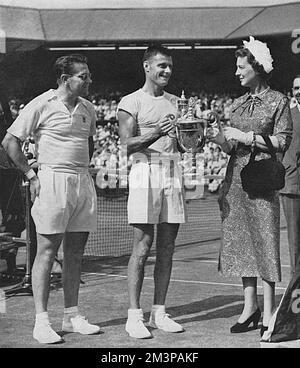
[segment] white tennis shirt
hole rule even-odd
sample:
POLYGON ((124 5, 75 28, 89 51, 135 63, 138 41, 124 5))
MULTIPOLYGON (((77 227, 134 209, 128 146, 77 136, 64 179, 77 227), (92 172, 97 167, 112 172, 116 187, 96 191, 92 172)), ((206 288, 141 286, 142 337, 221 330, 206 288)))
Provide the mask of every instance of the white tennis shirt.
POLYGON ((36 145, 37 160, 39 164, 44 164, 55 167, 78 168, 87 168, 89 164, 89 160, 88 138, 96 133, 96 116, 93 104, 83 98, 79 97, 77 104, 72 114, 64 104, 55 94, 55 90, 51 89, 35 98, 26 105, 7 132, 24 141, 31 133, 34 137, 36 145))
MULTIPOLYGON (((166 92, 162 95, 157 97, 152 96, 140 89, 132 93, 123 97, 118 106, 118 110, 123 110, 131 115, 135 120, 137 124, 137 136, 143 135, 152 130, 158 124, 159 120, 169 114, 177 115, 177 97, 166 92)), ((153 153, 171 155, 178 152, 177 147, 176 139, 167 135, 162 137, 141 152, 149 156, 153 153)))

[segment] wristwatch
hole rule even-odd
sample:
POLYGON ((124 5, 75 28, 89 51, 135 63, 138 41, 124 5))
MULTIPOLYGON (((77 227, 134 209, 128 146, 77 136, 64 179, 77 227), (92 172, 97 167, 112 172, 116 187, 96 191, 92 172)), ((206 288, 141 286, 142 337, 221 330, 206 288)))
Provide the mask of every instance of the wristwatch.
POLYGON ((26 176, 28 180, 30 180, 34 177, 36 177, 36 174, 34 170, 32 169, 28 170, 25 174, 25 176, 26 176))

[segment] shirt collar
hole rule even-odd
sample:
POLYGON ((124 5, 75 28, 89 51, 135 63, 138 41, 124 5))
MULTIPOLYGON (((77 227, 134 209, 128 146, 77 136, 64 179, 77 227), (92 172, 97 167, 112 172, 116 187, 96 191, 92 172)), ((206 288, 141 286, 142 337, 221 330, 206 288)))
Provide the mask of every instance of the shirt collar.
MULTIPOLYGON (((50 96, 48 100, 49 102, 53 100, 57 100, 58 98, 56 94, 55 95, 55 90, 53 89, 51 89, 49 90, 50 96)), ((83 98, 79 96, 77 100, 79 105, 80 103, 86 107, 84 108, 88 108, 88 101, 83 98)))

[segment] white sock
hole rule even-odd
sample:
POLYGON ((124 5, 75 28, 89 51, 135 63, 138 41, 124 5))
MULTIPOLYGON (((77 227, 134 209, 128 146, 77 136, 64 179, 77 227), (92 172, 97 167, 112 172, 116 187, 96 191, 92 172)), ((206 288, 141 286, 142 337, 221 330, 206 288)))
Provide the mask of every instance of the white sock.
POLYGON ((74 307, 64 308, 64 318, 68 318, 68 319, 76 317, 78 314, 79 316, 79 311, 78 306, 72 306, 74 307))
POLYGON ((137 309, 132 308, 128 309, 128 319, 136 319, 136 317, 142 314, 143 314, 143 312, 141 308, 137 309))
POLYGON ((35 322, 36 324, 43 323, 49 323, 49 318, 47 310, 46 312, 43 312, 36 314, 35 318, 35 322))
POLYGON ((152 308, 152 312, 155 313, 158 311, 162 313, 165 313, 165 305, 153 305, 152 308))

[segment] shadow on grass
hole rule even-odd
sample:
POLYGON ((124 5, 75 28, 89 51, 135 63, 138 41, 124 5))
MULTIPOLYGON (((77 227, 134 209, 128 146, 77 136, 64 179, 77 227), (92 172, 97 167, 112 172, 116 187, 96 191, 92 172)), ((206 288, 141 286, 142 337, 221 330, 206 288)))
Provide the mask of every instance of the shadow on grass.
MULTIPOLYGON (((112 257, 106 257, 84 256, 83 261, 82 268, 82 272, 117 274, 119 273, 123 275, 127 273, 127 267, 129 260, 130 256, 112 257)), ((151 252, 150 255, 150 259, 147 260, 147 265, 151 265, 155 264, 155 259, 152 261, 151 256, 155 254, 151 252)))
MULTIPOLYGON (((171 317, 175 319, 183 325, 189 323, 224 318, 230 318, 234 316, 238 317, 242 313, 243 305, 243 295, 218 295, 202 300, 176 306, 171 306, 167 308, 167 312, 170 313, 171 317), (238 303, 230 306, 233 303, 238 303), (216 310, 211 311, 212 309, 216 310)), ((114 319, 99 323, 99 326, 106 327, 126 324, 127 316, 123 316, 125 317, 114 319)), ((144 315, 145 321, 148 321, 150 316, 150 312, 145 312, 144 315)), ((283 295, 276 295, 276 305, 278 305, 282 296, 283 295)), ((259 303, 262 309, 263 296, 258 295, 259 303)))

